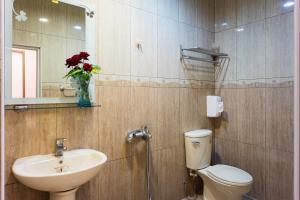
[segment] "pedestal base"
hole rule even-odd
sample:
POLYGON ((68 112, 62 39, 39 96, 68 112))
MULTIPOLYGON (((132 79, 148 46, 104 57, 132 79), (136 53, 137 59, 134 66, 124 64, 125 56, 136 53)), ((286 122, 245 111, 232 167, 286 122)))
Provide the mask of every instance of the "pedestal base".
POLYGON ((76 198, 76 191, 79 189, 77 188, 75 189, 63 192, 51 193, 50 194, 50 200, 75 200, 76 198))

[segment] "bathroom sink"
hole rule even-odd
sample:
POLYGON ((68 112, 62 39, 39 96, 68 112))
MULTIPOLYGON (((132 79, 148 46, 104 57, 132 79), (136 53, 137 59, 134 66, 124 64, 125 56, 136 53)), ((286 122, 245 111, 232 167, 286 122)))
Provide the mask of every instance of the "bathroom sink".
POLYGON ((63 157, 57 157, 53 155, 38 155, 26 157, 18 159, 14 162, 12 170, 15 176, 20 182, 29 187, 37 190, 46 191, 53 193, 68 191, 76 188, 75 193, 79 186, 87 182, 95 176, 96 176, 98 172, 101 165, 106 162, 107 156, 101 152, 95 150, 89 149, 79 149, 77 150, 65 151, 63 157))

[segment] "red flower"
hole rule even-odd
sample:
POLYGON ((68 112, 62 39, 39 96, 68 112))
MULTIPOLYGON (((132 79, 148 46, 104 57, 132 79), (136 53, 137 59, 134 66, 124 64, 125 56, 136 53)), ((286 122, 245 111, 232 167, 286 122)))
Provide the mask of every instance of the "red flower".
POLYGON ((90 72, 92 71, 92 65, 87 63, 86 62, 83 66, 84 70, 90 72))
POLYGON ((88 58, 90 55, 86 52, 80 52, 80 54, 79 54, 82 59, 87 60, 88 60, 88 58))
POLYGON ((82 59, 80 55, 81 54, 75 54, 77 55, 73 55, 70 59, 69 57, 66 61, 66 64, 64 64, 68 66, 69 67, 67 68, 76 66, 80 63, 82 63, 81 59, 82 59))

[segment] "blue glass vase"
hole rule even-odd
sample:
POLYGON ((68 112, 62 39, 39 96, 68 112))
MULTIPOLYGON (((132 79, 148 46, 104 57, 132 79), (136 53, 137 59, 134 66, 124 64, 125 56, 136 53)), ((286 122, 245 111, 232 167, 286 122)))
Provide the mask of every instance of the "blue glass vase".
POLYGON ((82 77, 78 77, 77 82, 78 82, 77 99, 77 105, 80 107, 91 107, 92 105, 90 96, 89 91, 89 87, 91 76, 87 77, 86 76, 82 77))

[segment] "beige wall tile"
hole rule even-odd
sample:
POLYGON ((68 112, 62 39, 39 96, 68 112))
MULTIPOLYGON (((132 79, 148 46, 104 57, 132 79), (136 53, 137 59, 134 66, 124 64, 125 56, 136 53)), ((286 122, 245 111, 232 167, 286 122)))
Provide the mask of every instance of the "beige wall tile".
POLYGON ((130 1, 132 0, 115 0, 118 2, 124 4, 130 5, 130 1))
POLYGON ((294 41, 293 34, 294 36, 293 19, 293 13, 286 14, 267 19, 266 22, 266 78, 279 77, 290 77, 294 75, 294 41))
POLYGON ((238 80, 243 79, 252 79, 265 78, 265 25, 264 21, 251 24, 241 27, 245 30, 237 33, 237 76, 238 80))
MULTIPOLYGON (((158 108, 157 93, 157 88, 143 87, 132 87, 131 90, 130 111, 130 115, 129 122, 131 130, 139 129, 143 126, 147 126, 152 134, 152 138, 151 143, 155 143, 157 135, 158 108)), ((142 153, 146 149, 146 145, 144 141, 137 141, 132 144, 133 154, 137 154, 142 153)))
POLYGON ((102 86, 98 88, 99 94, 99 102, 101 102, 101 107, 99 111, 99 149, 107 155, 109 160, 114 160, 130 156, 131 154, 131 145, 126 142, 127 133, 132 127, 129 126, 130 108, 130 99, 131 99, 129 87, 114 87, 102 86))
POLYGON ((247 172, 251 174, 254 180, 254 183, 250 192, 249 195, 255 198, 260 199, 265 199, 265 195, 266 187, 265 189, 266 175, 266 159, 265 161, 266 155, 266 149, 262 147, 260 147, 256 145, 251 145, 240 143, 238 143, 239 161, 238 167, 239 167, 247 172))
POLYGON ((42 23, 42 33, 47 34, 58 36, 66 37, 67 29, 67 4, 55 4, 50 1, 43 1, 41 12, 41 16, 48 19, 48 22, 44 23, 42 23))
POLYGON ((236 27, 237 23, 237 0, 215 0, 215 31, 217 32, 228 29, 236 27))
POLYGON ((177 21, 174 21, 170 19, 159 17, 158 20, 158 77, 167 78, 179 78, 179 67, 180 61, 179 40, 179 25, 177 21))
POLYGON ((156 189, 154 193, 155 194, 154 198, 163 200, 174 199, 181 199, 185 197, 184 191, 183 174, 182 166, 178 164, 177 159, 177 153, 176 148, 170 148, 159 151, 153 152, 153 168, 152 172, 153 177, 156 177, 157 182, 153 182, 153 187, 156 189))
POLYGON ((31 110, 29 111, 23 112, 7 111, 6 114, 6 174, 6 184, 15 182, 11 169, 14 161, 18 158, 39 154, 49 154, 54 152, 54 147, 56 135, 56 114, 55 110, 31 110))
POLYGON ((95 177, 87 183, 79 187, 78 191, 76 193, 76 199, 79 200, 96 200, 100 199, 99 194, 99 178, 97 177, 95 177))
POLYGON ((179 0, 159 0, 157 1, 158 7, 158 15, 159 15, 166 17, 171 18, 174 20, 178 21, 179 17, 179 0))
POLYGON ((237 101, 238 106, 237 113, 237 121, 236 121, 238 128, 238 140, 245 143, 259 145, 265 147, 266 141, 265 125, 266 123, 265 115, 266 111, 266 96, 264 88, 248 88, 244 89, 239 89, 236 103, 237 101))
POLYGON ((155 13, 157 12, 157 1, 159 0, 129 0, 131 6, 132 5, 134 7, 145 10, 150 12, 155 13))
POLYGON ((277 15, 284 13, 286 13, 294 10, 294 6, 288 7, 284 7, 283 5, 288 1, 284 0, 266 0, 266 16, 269 17, 277 15))
POLYGON ((125 200, 131 200, 133 192, 131 188, 132 182, 131 178, 131 173, 133 169, 132 166, 132 159, 130 158, 124 158, 126 159, 122 159, 114 161, 107 162, 107 163, 103 165, 98 176, 99 182, 99 199, 104 200, 120 199, 125 200))
POLYGON ((197 46, 208 49, 211 49, 214 42, 214 33, 209 31, 208 31, 198 28, 197 31, 197 46))
POLYGON ((198 91, 197 89, 185 88, 181 88, 180 91, 180 125, 181 133, 201 128, 205 128, 204 127, 200 127, 200 121, 199 119, 201 115, 200 110, 199 102, 198 91))
POLYGON ((215 138, 214 143, 214 145, 213 164, 225 164, 237 167, 239 164, 238 144, 236 141, 235 141, 223 139, 215 138))
POLYGON ((267 0, 237 0, 237 23, 238 25, 242 25, 250 23, 256 21, 261 20, 265 18, 265 1, 267 0))
POLYGON ((198 0, 196 1, 197 23, 197 27, 214 32, 215 30, 214 23, 215 25, 215 15, 215 0, 198 0))
POLYGON ((67 23, 66 21, 67 26, 66 35, 69 39, 70 38, 81 40, 85 40, 85 29, 86 31, 85 20, 86 16, 85 9, 83 8, 78 7, 74 6, 67 6, 66 10, 67 16, 67 23), (80 26, 82 30, 74 29, 74 26, 80 26))
POLYGON ((47 82, 52 83, 54 82, 59 83, 63 82, 63 78, 66 73, 65 61, 67 57, 67 50, 66 45, 67 47, 67 42, 64 38, 47 35, 43 34, 42 37, 41 54, 41 76, 42 82, 47 82))
POLYGON ((179 23, 180 43, 180 44, 182 47, 183 48, 189 48, 193 47, 197 45, 197 28, 196 28, 193 26, 183 23, 179 23))
POLYGON ((267 198, 265 199, 272 200, 281 200, 283 199, 288 200, 292 200, 293 198, 293 154, 288 152, 273 150, 268 150, 267 153, 267 164, 266 173, 267 171, 266 190, 267 198))
POLYGON ((285 151, 293 152, 293 87, 288 88, 267 88, 266 91, 266 134, 267 138, 266 141, 267 147, 274 149, 279 149, 285 151))
POLYGON ((179 0, 179 21, 187 24, 195 26, 197 22, 196 18, 197 16, 196 1, 194 0, 179 0))
POLYGON ((130 53, 130 49, 131 45, 130 40, 131 9, 128 5, 121 4, 111 0, 104 0, 100 2, 98 10, 99 14, 99 30, 102 30, 99 34, 99 41, 98 45, 99 51, 99 64, 102 68, 102 73, 107 74, 126 75, 130 75, 131 60, 130 53))
POLYGON ((54 110, 40 110, 36 112, 39 122, 39 128, 36 134, 38 134, 32 138, 38 137, 40 141, 39 148, 40 155, 41 154, 47 154, 54 153, 55 149, 54 150, 55 140, 57 135, 56 124, 56 118, 57 120, 56 111, 54 110))
POLYGON ((230 56, 229 66, 225 65, 223 67, 220 72, 220 75, 216 77, 216 82, 217 80, 220 84, 224 81, 235 81, 237 78, 237 69, 236 60, 237 48, 236 41, 237 33, 234 29, 230 29, 230 30, 220 32, 215 34, 215 45, 220 48, 220 52, 226 53, 230 56))
POLYGON ((219 119, 214 119, 214 125, 215 137, 218 138, 228 139, 237 141, 238 137, 238 126, 237 122, 238 118, 238 90, 236 89, 223 89, 217 92, 216 91, 216 95, 221 96, 223 100, 224 104, 224 112, 222 113, 222 117, 218 118, 219 119))
POLYGON ((36 190, 31 189, 21 184, 17 183, 18 184, 14 184, 6 185, 5 188, 5 199, 10 200, 21 200, 19 199, 26 200, 48 200, 49 198, 49 194, 45 192, 41 192, 36 190))
MULTIPOLYGON (((179 23, 179 35, 180 44, 182 48, 189 48, 193 47, 197 45, 197 28, 196 28, 193 26, 182 23, 179 23)), ((180 64, 180 79, 193 79, 194 75, 194 70, 191 69, 195 68, 192 63, 186 60, 182 60, 180 64)))
POLYGON ((57 109, 57 138, 67 138, 66 146, 70 149, 77 148, 87 148, 98 149, 99 142, 98 130, 99 126, 97 122, 98 120, 99 108, 90 108, 86 109, 74 108, 70 108, 66 109, 57 109), (72 113, 72 115, 69 114, 72 113))
POLYGON ((41 47, 42 45, 42 35, 38 33, 29 32, 25 31, 14 30, 13 33, 13 44, 17 45, 30 46, 41 47))
POLYGON ((156 15, 137 9, 133 8, 132 10, 131 19, 132 23, 131 24, 131 58, 132 62, 131 75, 138 76, 157 77, 157 19, 156 15), (141 48, 136 47, 140 42, 141 48))
MULTIPOLYGON (((131 200, 136 200, 147 199, 147 188, 146 169, 146 148, 143 148, 143 151, 140 151, 132 157, 132 163, 131 167, 132 171, 131 176, 132 185, 131 190, 132 193, 131 200)), ((157 178, 154 173, 153 176, 154 180, 156 178, 157 180, 157 178)))
POLYGON ((85 41, 81 40, 71 39, 67 39, 66 42, 67 42, 66 47, 66 52, 67 58, 71 57, 72 55, 77 54, 80 52, 85 51, 86 49, 85 41))
POLYGON ((209 89, 199 89, 185 88, 181 88, 180 91, 180 134, 184 133, 185 132, 197 129, 208 129, 212 128, 211 122, 206 116, 206 95, 210 95, 214 92, 213 91, 209 89))
POLYGON ((156 141, 154 147, 156 149, 164 148, 177 147, 179 144, 179 138, 180 124, 179 111, 180 113, 179 106, 179 88, 159 88, 157 93, 158 97, 158 123, 157 121, 158 129, 157 136, 152 139, 156 141))

